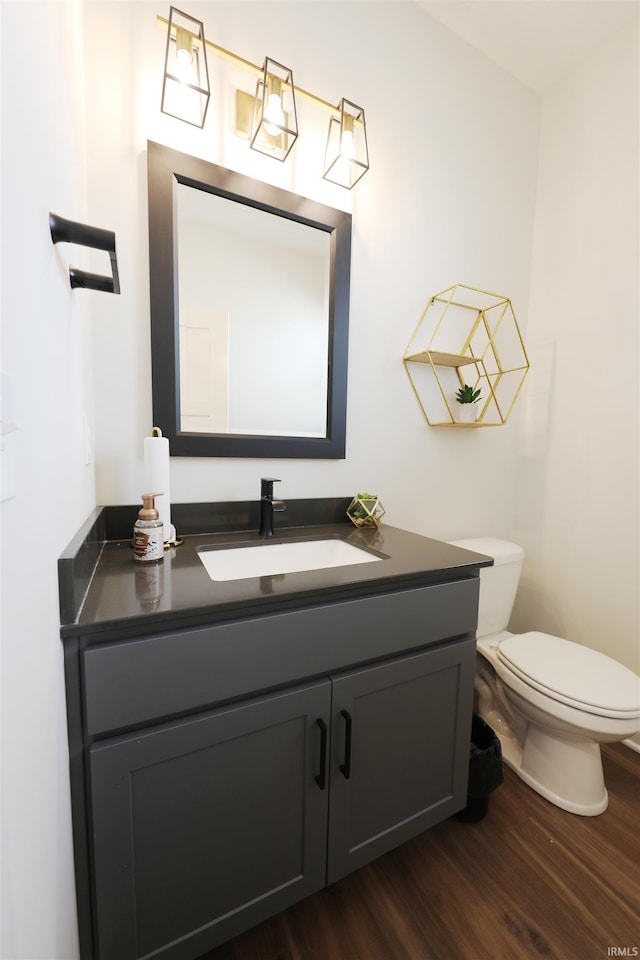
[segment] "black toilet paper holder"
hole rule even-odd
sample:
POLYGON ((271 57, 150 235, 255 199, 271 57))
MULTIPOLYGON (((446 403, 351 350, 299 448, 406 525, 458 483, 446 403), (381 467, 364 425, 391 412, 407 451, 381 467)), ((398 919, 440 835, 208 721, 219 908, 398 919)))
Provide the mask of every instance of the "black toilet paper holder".
POLYGON ((107 251, 110 257, 112 276, 106 276, 85 271, 72 266, 69 267, 70 283, 72 288, 86 288, 109 293, 120 294, 118 267, 115 246, 115 232, 93 227, 77 222, 65 219, 50 211, 49 220, 52 243, 65 242, 107 251))

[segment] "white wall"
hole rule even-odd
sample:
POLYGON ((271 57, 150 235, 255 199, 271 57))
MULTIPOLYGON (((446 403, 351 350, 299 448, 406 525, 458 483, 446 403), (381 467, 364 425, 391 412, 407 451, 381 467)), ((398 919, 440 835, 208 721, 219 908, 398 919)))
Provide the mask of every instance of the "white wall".
POLYGON ((82 5, 76 0, 61 2, 1 2, 2 156, 2 347, 0 366, 12 383, 12 417, 19 425, 2 452, 14 461, 16 496, 0 504, 2 547, 2 916, 0 952, 8 960, 68 960, 77 954, 64 686, 58 610, 57 558, 95 505, 93 465, 84 465, 84 414, 91 418, 90 358, 91 294, 69 288, 68 263, 84 266, 77 248, 51 242, 48 211, 86 222, 85 130, 82 73, 82 5))
POLYGON ((528 334, 533 366, 525 410, 518 486, 521 492, 516 538, 525 545, 527 555, 515 627, 553 632, 607 653, 640 673, 639 571, 639 405, 637 385, 639 352, 639 98, 638 24, 616 35, 542 101, 540 168, 528 334))
MULTIPOLYGON (((203 19, 208 38, 260 64, 266 53, 293 68, 296 84, 336 103, 344 95, 365 106, 370 140, 371 169, 351 193, 320 179, 328 115, 300 103, 300 136, 286 164, 258 155, 231 134, 234 72, 211 57, 213 96, 203 132, 158 112, 165 32, 157 27, 155 3, 96 3, 87 4, 87 99, 100 107, 88 112, 90 194, 96 217, 117 231, 123 290, 119 315, 94 325, 98 502, 137 503, 141 492, 143 437, 152 429, 151 412, 145 150, 148 138, 279 184, 323 202, 353 210, 353 241, 347 451, 346 461, 171 460, 171 490, 174 501, 258 498, 260 475, 280 476, 282 497, 351 495, 363 487, 378 493, 386 506, 388 522, 440 537, 513 532, 518 413, 505 429, 476 431, 439 431, 426 426, 400 359, 430 295, 458 281, 511 295, 521 324, 526 329, 535 191, 539 107, 537 98, 410 3, 340 3, 340 30, 336 30, 335 5, 323 3, 198 3, 188 10, 203 19), (112 50, 120 51, 115 72, 112 50)), ((254 80, 238 73, 243 84, 253 90, 254 80)))

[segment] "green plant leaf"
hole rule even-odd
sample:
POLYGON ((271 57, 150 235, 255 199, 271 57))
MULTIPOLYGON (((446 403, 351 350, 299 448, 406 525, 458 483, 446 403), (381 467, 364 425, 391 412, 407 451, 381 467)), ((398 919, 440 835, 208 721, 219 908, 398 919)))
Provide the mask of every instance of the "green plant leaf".
POLYGON ((481 397, 481 392, 480 388, 476 389, 465 383, 463 387, 460 387, 455 396, 456 401, 462 404, 473 403, 477 402, 481 397))

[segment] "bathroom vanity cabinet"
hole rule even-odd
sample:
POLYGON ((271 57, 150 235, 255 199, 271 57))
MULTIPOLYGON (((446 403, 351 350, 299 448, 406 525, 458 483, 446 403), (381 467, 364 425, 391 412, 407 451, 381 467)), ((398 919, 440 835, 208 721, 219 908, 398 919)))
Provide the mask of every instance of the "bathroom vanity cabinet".
MULTIPOLYGON (((280 596, 273 607, 212 610, 206 623, 202 614, 99 622, 86 613, 86 623, 64 628, 77 884, 82 960, 190 960, 397 846, 465 806, 471 720, 478 587, 477 566, 426 574, 421 582, 360 581, 345 592, 325 589, 306 597, 280 596)), ((115 548, 111 570, 127 575, 115 548)), ((112 580, 105 569, 103 583, 91 587, 104 592, 112 580)))

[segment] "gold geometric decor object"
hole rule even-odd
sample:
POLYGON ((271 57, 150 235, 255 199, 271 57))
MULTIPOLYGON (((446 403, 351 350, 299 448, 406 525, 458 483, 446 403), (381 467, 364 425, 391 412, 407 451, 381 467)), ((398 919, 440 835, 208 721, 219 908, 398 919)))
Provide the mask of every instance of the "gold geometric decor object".
POLYGON ((458 283, 429 300, 403 356, 403 363, 424 417, 430 426, 478 427, 504 425, 509 417, 529 369, 529 362, 510 298, 458 283), (480 399, 474 404, 458 403, 456 395, 468 393, 464 387, 470 387, 473 392, 480 390, 480 399), (475 419, 468 423, 469 406, 477 408, 475 419))
POLYGON ((376 494, 362 493, 355 496, 347 509, 347 514, 356 527, 377 527, 386 511, 376 494))

